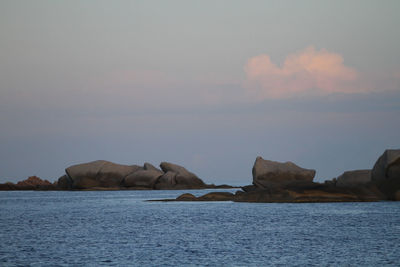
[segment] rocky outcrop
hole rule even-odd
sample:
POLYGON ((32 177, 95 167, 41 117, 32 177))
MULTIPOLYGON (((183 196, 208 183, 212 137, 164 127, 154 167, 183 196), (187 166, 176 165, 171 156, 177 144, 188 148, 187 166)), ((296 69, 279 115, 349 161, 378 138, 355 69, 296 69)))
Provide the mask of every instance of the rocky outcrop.
POLYGON ((72 188, 79 189, 85 189, 97 187, 119 187, 126 176, 134 172, 141 167, 134 165, 133 166, 123 165, 101 160, 97 161, 75 165, 69 167, 65 170, 66 174, 72 181, 72 188))
POLYGON ((371 179, 374 184, 386 195, 389 200, 398 200, 400 195, 400 149, 392 150, 386 150, 379 158, 376 162, 372 170, 371 175, 371 179))
POLYGON ((378 201, 383 199, 383 197, 377 189, 373 187, 349 188, 341 188, 328 186, 321 184, 314 184, 316 185, 300 188, 295 187, 281 188, 275 188, 272 190, 259 190, 248 192, 244 192, 238 191, 235 196, 234 201, 239 202, 253 202, 276 203, 302 203, 325 202, 363 202, 378 201))
POLYGON ((365 187, 358 188, 354 187, 350 188, 341 188, 328 186, 321 184, 313 183, 315 184, 299 187, 293 186, 289 186, 285 188, 261 189, 253 190, 246 192, 242 191, 238 191, 234 194, 227 192, 212 192, 199 197, 187 193, 180 196, 175 199, 170 199, 158 200, 161 201, 226 201, 243 202, 266 203, 304 203, 327 202, 365 202, 378 201, 384 198, 376 188, 372 185, 365 187))
POLYGON ((40 178, 36 176, 32 176, 28 178, 15 184, 8 182, 4 184, 0 184, 0 190, 55 190, 56 186, 52 183, 47 180, 43 180, 40 178))
POLYGON ((291 162, 280 163, 275 161, 265 160, 261 157, 257 157, 252 170, 253 178, 253 184, 257 187, 261 189, 265 189, 275 187, 280 187, 283 185, 294 183, 307 183, 312 182, 315 175, 315 170, 302 168, 291 162))
POLYGON ((160 190, 173 189, 200 189, 210 187, 217 187, 213 185, 208 186, 199 178, 193 173, 181 166, 175 164, 164 162, 160 164, 161 170, 149 163, 145 163, 143 167, 136 165, 123 165, 114 163, 107 161, 99 160, 92 162, 74 165, 65 169, 66 174, 60 177, 57 182, 57 188, 61 190, 84 190, 93 189, 97 190, 114 189, 156 189, 160 190))
POLYGON ((371 170, 356 170, 352 171, 347 171, 338 177, 337 177, 335 185, 338 187, 356 187, 363 186, 371 182, 371 170))
POLYGON ((190 194, 184 194, 175 199, 161 201, 224 201, 247 202, 280 203, 334 202, 361 202, 378 201, 387 199, 387 195, 376 185, 384 185, 389 182, 395 188, 390 192, 393 200, 400 200, 400 188, 396 187, 399 180, 398 171, 399 158, 396 153, 391 152, 382 156, 375 165, 377 169, 376 173, 382 175, 374 180, 382 183, 374 183, 370 170, 358 170, 345 172, 340 176, 322 184, 313 182, 316 171, 302 168, 290 162, 282 163, 262 159, 258 156, 252 169, 253 179, 253 185, 244 186, 241 191, 237 191, 234 195, 226 192, 213 192, 200 197, 196 197, 190 194))

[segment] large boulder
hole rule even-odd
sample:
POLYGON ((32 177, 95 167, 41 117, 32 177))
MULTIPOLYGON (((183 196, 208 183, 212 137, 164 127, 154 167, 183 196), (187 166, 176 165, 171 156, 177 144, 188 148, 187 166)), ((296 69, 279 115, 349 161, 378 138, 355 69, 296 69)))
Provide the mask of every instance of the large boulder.
POLYGON ((376 162, 372 170, 371 176, 372 182, 376 184, 381 191, 386 195, 388 199, 392 200, 396 200, 400 193, 400 148, 395 150, 386 150, 379 158, 376 162))
POLYGON ((139 170, 130 174, 124 178, 124 185, 127 187, 139 187, 144 188, 153 189, 159 177, 163 175, 162 171, 150 169, 146 170, 139 170))
POLYGON ((189 171, 185 168, 181 166, 174 164, 166 162, 161 162, 160 166, 162 170, 165 174, 161 177, 159 182, 157 187, 160 189, 190 189, 205 188, 206 184, 199 178, 193 173, 189 171), (170 173, 167 175, 168 171, 170 173))
POLYGON ((312 183, 314 177, 316 172, 315 170, 302 168, 291 162, 287 162, 283 163, 267 160, 265 160, 261 157, 257 157, 252 170, 253 178, 253 183, 256 187, 261 188, 266 188, 286 186, 286 185, 296 183, 312 183))
POLYGON ((354 170, 352 171, 347 171, 345 172, 337 178, 336 182, 336 186, 339 187, 356 187, 365 185, 371 182, 371 170, 354 170))
POLYGON ((141 167, 134 165, 130 166, 117 164, 107 161, 101 160, 75 165, 69 167, 65 170, 67 175, 72 181, 72 189, 85 189, 97 187, 104 187, 108 188, 113 187, 119 187, 123 181, 125 177, 134 172, 141 169, 141 167))

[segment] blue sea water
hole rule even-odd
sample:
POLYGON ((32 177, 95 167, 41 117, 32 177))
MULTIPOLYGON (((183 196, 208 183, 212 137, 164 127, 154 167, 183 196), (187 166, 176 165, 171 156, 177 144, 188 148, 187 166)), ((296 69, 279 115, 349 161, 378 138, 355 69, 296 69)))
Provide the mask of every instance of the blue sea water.
MULTIPOLYGON (((122 191, 56 192, 18 191, 0 192, 0 266, 224 266, 400 266, 400 202, 279 204, 218 202, 146 202, 147 199, 174 198, 186 191, 122 191)), ((211 190, 197 190, 190 193, 201 195, 211 190)))

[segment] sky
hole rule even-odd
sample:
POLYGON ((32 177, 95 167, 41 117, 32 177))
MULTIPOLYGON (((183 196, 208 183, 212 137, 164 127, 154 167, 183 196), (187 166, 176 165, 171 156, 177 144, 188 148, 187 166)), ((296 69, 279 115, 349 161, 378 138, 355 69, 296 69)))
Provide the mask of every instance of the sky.
POLYGON ((208 183, 241 185, 252 184, 251 168, 257 156, 276 161, 291 161, 302 167, 316 169, 315 182, 331 179, 348 170, 371 169, 379 156, 387 149, 400 148, 400 1, 357 1, 233 1, 119 1, 41 1, 1 0, 0 5, 0 182, 15 182, 33 175, 53 181, 64 174, 64 169, 70 165, 101 159, 123 164, 173 162, 184 166, 208 183))

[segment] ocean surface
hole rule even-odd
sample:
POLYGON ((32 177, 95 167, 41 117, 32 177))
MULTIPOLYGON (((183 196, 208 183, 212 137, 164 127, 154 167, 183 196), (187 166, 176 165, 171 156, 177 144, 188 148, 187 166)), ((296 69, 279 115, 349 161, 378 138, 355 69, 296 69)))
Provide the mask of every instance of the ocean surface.
POLYGON ((217 202, 145 202, 149 199, 173 198, 185 192, 201 195, 212 190, 186 190, 182 191, 114 191, 58 192, 18 191, 0 192, 0 266, 400 266, 400 202, 280 204, 217 202))

